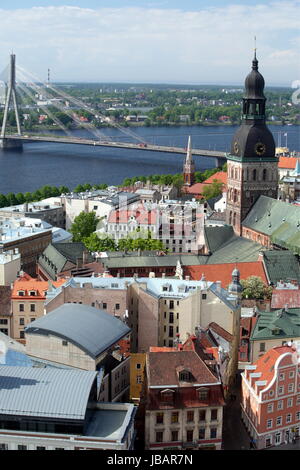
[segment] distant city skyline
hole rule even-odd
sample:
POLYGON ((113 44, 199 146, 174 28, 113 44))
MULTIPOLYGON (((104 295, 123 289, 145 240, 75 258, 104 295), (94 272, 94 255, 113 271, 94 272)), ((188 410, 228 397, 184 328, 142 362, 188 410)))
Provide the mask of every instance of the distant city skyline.
POLYGON ((52 81, 138 83, 207 84, 241 86, 251 66, 254 46, 254 36, 257 36, 257 52, 259 67, 265 78, 267 86, 291 86, 292 82, 300 79, 300 0, 275 1, 225 0, 186 0, 183 5, 180 0, 97 0, 13 0, 1 2, 0 11, 2 20, 0 34, 0 71, 9 63, 9 54, 13 51, 17 57, 17 63, 45 81, 50 67, 52 81))

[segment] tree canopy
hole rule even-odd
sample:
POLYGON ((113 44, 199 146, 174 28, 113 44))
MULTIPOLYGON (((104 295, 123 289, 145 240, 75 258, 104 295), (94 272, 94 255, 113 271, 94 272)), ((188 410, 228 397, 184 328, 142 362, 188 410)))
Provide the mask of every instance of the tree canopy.
POLYGON ((101 219, 97 218, 95 212, 90 212, 86 213, 82 212, 77 216, 76 216, 70 230, 73 236, 73 241, 76 242, 82 241, 83 242, 85 238, 90 236, 96 230, 97 224, 101 219))
POLYGON ((251 276, 244 280, 239 281, 243 287, 242 298, 249 299, 263 300, 263 299, 267 300, 271 298, 272 294, 272 287, 266 286, 262 279, 256 276, 251 276))

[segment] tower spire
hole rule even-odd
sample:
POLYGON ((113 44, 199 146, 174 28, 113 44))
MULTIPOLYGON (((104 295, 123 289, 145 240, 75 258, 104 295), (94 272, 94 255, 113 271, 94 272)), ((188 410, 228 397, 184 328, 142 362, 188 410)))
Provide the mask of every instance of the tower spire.
POLYGON ((258 70, 258 62, 256 54, 257 49, 256 44, 256 36, 254 36, 254 57, 252 63, 252 69, 254 70, 258 70))
POLYGON ((191 136, 189 136, 188 141, 187 152, 183 167, 184 184, 188 186, 191 186, 195 181, 195 165, 192 156, 192 145, 191 136))

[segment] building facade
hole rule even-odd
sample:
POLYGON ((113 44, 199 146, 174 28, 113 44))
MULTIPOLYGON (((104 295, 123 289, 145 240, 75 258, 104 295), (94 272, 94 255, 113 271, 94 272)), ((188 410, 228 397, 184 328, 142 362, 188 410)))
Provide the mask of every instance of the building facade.
POLYGON ((296 348, 287 345, 274 348, 266 353, 254 363, 250 366, 246 366, 245 370, 242 374, 242 418, 251 437, 254 441, 257 449, 261 449, 289 442, 300 435, 300 400, 299 361, 299 353, 296 348))

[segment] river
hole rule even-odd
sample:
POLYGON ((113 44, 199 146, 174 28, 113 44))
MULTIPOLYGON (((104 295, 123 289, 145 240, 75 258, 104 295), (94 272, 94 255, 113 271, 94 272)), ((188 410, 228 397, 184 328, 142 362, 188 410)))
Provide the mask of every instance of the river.
MULTIPOLYGON (((110 185, 121 184, 125 177, 155 174, 173 174, 182 172, 184 155, 124 149, 93 147, 78 145, 38 142, 25 144, 22 151, 0 151, 0 162, 1 166, 0 181, 0 193, 4 194, 30 191, 31 192, 47 184, 56 186, 65 185, 72 189, 80 183, 89 183, 93 184, 106 183, 110 185)), ((188 135, 192 135, 192 146, 199 148, 224 151, 229 150, 232 137, 238 126, 225 126, 197 127, 181 126, 179 127, 139 127, 130 129, 150 143, 172 146, 187 147, 188 135)), ((279 142, 279 133, 281 133, 281 146, 287 144, 290 150, 300 151, 300 126, 268 126, 273 133, 277 146, 279 142)), ((215 166, 215 159, 195 156, 196 169, 202 171, 215 166)), ((116 140, 120 137, 120 131, 107 128, 100 131, 116 140)), ((73 133, 78 136, 94 138, 85 130, 78 130, 73 133)))

